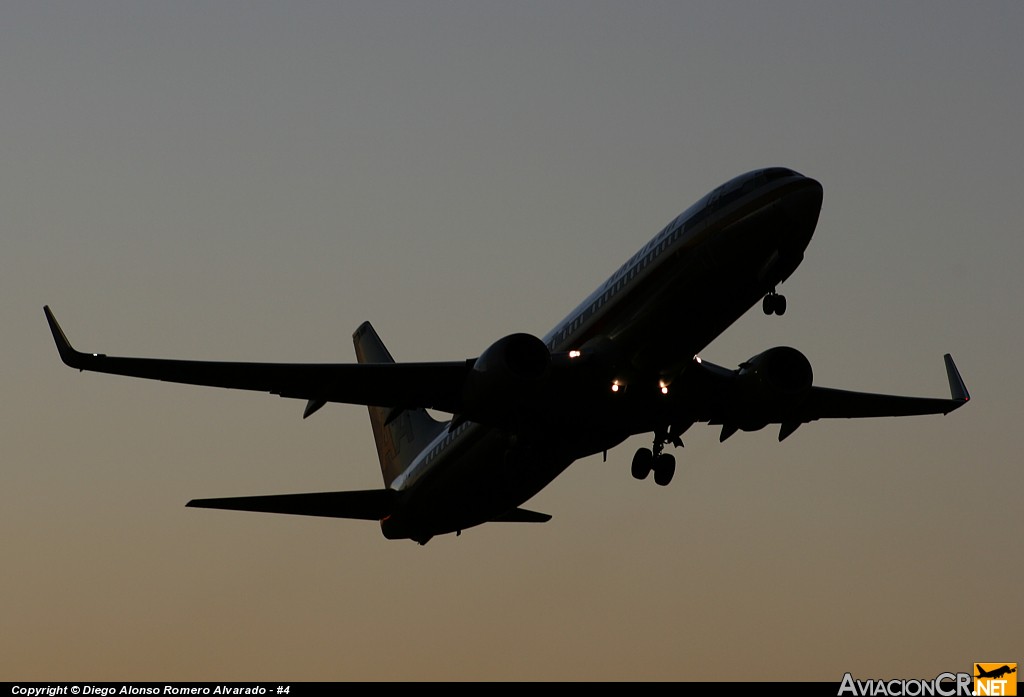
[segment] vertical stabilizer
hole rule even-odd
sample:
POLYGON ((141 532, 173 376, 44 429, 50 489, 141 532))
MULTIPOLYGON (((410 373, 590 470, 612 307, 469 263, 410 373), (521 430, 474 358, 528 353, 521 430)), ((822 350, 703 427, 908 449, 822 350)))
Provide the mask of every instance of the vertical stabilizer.
MULTIPOLYGON (((387 486, 410 465, 415 457, 445 428, 445 424, 435 420, 423 409, 406 409, 398 411, 383 407, 368 406, 368 410, 385 486, 387 486)), ((369 322, 364 322, 352 335, 358 363, 395 363, 393 358, 369 322)))

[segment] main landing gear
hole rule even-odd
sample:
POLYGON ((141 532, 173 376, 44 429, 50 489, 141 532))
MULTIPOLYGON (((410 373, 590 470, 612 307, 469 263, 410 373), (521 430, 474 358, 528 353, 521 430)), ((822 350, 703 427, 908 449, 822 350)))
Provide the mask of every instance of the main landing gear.
POLYGON ((653 470, 655 483, 661 486, 667 486, 673 479, 676 465, 674 456, 663 452, 665 444, 671 443, 679 448, 683 445, 678 435, 670 435, 667 428, 656 432, 653 449, 641 448, 636 451, 632 460, 631 471, 633 477, 639 480, 645 479, 653 470))
POLYGON ((763 297, 762 307, 763 311, 766 315, 770 315, 774 314, 780 316, 786 313, 787 303, 785 296, 777 293, 774 290, 763 297))

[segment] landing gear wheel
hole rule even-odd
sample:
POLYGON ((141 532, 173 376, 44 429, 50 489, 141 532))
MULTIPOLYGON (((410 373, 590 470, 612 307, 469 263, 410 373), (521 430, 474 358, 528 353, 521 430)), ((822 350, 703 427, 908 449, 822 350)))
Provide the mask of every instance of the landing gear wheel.
POLYGON ((781 295, 776 295, 773 305, 774 315, 781 316, 785 314, 787 307, 787 301, 785 296, 781 295))
POLYGON ((785 296, 772 292, 765 295, 762 302, 762 309, 765 315, 770 315, 774 314, 778 316, 785 314, 787 307, 787 301, 785 296))
POLYGON ((658 456, 654 463, 654 482, 660 486, 667 486, 671 481, 675 472, 675 458, 670 454, 665 453, 658 456))
POLYGON ((651 450, 644 448, 639 448, 633 456, 631 471, 633 477, 638 480, 646 479, 651 472, 654 465, 654 456, 651 450))

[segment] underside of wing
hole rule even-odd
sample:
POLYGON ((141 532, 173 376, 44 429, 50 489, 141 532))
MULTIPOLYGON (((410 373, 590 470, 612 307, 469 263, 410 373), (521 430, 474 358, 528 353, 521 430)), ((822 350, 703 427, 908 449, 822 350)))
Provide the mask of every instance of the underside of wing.
POLYGON ((45 306, 44 311, 61 358, 66 365, 81 370, 188 384, 257 391, 316 402, 332 402, 400 408, 430 408, 453 413, 461 408, 462 390, 469 367, 465 361, 417 363, 359 364, 305 364, 218 362, 119 357, 79 352, 73 348, 49 308, 45 306))
POLYGON ((805 422, 822 418, 854 418, 946 414, 964 405, 970 400, 970 396, 950 354, 945 354, 944 358, 950 391, 950 399, 909 397, 848 391, 829 388, 813 387, 798 411, 799 420, 805 422))
POLYGON ((935 414, 946 414, 960 407, 967 402, 951 399, 910 397, 849 391, 827 388, 813 387, 802 406, 797 410, 797 414, 803 422, 826 418, 860 418, 905 416, 935 414))

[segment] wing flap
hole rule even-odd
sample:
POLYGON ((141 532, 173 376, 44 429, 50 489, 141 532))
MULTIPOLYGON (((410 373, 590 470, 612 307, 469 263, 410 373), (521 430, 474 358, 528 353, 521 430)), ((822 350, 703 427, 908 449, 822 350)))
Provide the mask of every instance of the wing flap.
POLYGON ((429 408, 454 413, 460 410, 462 403, 462 389, 469 369, 465 361, 445 362, 378 364, 305 364, 197 361, 122 357, 80 352, 73 348, 48 306, 44 310, 60 356, 64 363, 81 371, 89 371, 188 384, 266 392, 284 397, 302 399, 312 402, 335 402, 386 407, 429 408))

